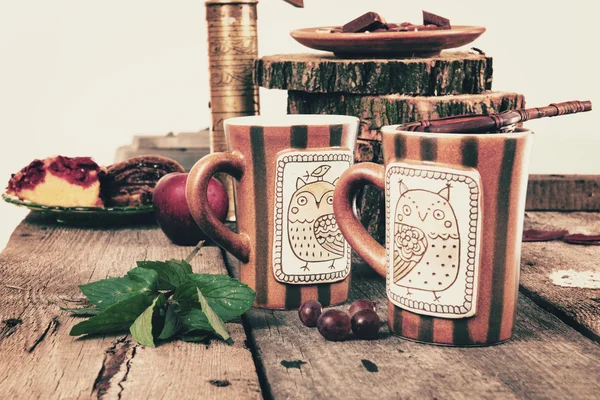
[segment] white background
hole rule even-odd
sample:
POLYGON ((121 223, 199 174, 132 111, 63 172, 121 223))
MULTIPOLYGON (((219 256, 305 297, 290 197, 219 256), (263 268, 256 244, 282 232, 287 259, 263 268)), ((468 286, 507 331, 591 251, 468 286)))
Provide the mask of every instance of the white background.
MULTIPOLYGON (((206 29, 203 0, 36 0, 0 0, 0 186, 4 186, 11 173, 21 168, 34 158, 59 154, 71 156, 92 155, 99 163, 110 163, 118 146, 130 143, 132 135, 198 130, 209 125, 206 29)), ((530 106, 575 99, 589 99, 600 105, 597 54, 600 33, 597 2, 590 0, 506 0, 499 2, 476 0, 425 0, 414 2, 395 0, 305 0, 306 9, 297 9, 279 0, 262 0, 259 4, 259 50, 261 55, 309 51, 289 38, 290 29, 313 26, 342 24, 367 11, 377 11, 391 21, 421 21, 421 9, 447 16, 455 25, 485 25, 488 31, 473 44, 494 58, 494 89, 524 93, 530 106)), ((531 123, 526 124, 537 132, 531 171, 535 173, 600 173, 597 157, 600 141, 593 113, 531 123)), ((0 204, 0 249, 25 212, 9 204, 0 204)), ((262 114, 285 114, 285 93, 261 91, 262 114)))

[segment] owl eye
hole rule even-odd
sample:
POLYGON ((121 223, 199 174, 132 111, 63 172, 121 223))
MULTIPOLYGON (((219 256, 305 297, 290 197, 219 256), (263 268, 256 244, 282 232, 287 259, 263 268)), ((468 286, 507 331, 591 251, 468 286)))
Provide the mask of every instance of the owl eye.
POLYGON ((403 213, 408 216, 411 214, 411 209, 408 205, 404 205, 402 209, 403 213))
POLYGON ((297 200, 297 203, 301 206, 305 205, 307 204, 307 200, 306 196, 299 196, 297 200))
POLYGON ((333 196, 329 196, 326 201, 327 201, 327 204, 332 205, 333 203, 333 196))
POLYGON ((434 218, 438 220, 440 220, 444 218, 445 217, 445 213, 442 210, 436 209, 433 214, 434 218))

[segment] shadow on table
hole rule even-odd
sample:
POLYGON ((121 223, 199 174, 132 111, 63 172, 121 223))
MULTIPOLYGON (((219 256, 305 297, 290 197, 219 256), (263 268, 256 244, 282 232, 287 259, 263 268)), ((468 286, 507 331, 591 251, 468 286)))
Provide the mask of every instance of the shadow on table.
POLYGON ((38 227, 42 229, 52 227, 87 229, 140 229, 142 230, 153 229, 158 226, 153 213, 136 214, 128 215, 112 215, 74 214, 70 215, 48 214, 32 212, 24 219, 28 224, 38 227))

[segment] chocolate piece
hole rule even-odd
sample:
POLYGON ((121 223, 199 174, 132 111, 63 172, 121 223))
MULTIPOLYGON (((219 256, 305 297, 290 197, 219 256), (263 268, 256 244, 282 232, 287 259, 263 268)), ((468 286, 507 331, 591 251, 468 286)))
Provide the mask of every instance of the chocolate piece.
POLYGON ((294 6, 295 7, 299 8, 303 8, 304 6, 303 0, 283 0, 286 2, 294 6))
POLYGON ((346 24, 342 28, 342 32, 349 33, 358 33, 368 31, 374 31, 378 29, 389 29, 384 19, 375 12, 368 12, 364 14, 346 24))
POLYGON ((423 10, 423 24, 426 25, 431 24, 441 28, 442 29, 451 29, 450 20, 445 18, 423 10))
POLYGON ((168 173, 175 172, 185 172, 184 168, 180 164, 173 160, 165 157, 157 156, 142 156, 131 158, 125 161, 109 166, 106 171, 106 176, 101 179, 101 193, 107 206, 137 206, 151 204, 153 190, 158 180, 168 173))

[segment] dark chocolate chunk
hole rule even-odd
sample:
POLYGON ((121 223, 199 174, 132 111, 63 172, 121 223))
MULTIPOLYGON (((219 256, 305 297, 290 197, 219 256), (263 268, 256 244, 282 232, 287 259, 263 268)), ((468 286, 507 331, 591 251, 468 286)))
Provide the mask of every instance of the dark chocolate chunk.
POLYGON ((374 31, 378 29, 389 29, 384 19, 375 12, 368 12, 349 22, 342 27, 342 32, 349 33, 358 33, 368 31, 374 31))
POLYGON ((448 19, 423 10, 423 23, 424 25, 428 25, 430 24, 435 25, 441 28, 442 29, 451 29, 450 20, 448 19))
POLYGON ((283 0, 286 2, 298 8, 303 8, 304 6, 304 0, 283 0))

